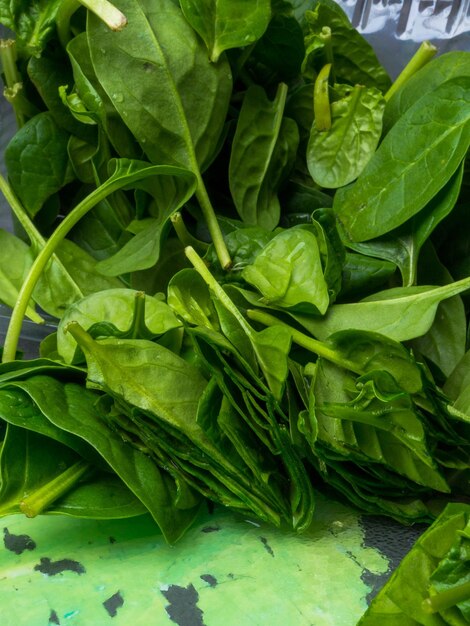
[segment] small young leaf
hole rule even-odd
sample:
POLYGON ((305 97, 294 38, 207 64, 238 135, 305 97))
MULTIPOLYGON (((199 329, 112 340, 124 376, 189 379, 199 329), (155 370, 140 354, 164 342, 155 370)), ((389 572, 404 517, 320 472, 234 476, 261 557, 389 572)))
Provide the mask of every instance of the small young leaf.
POLYGON ((181 7, 187 20, 203 39, 208 49, 211 61, 217 62, 221 53, 225 50, 233 48, 246 46, 252 44, 259 39, 267 27, 271 14, 270 0, 180 0, 181 7))

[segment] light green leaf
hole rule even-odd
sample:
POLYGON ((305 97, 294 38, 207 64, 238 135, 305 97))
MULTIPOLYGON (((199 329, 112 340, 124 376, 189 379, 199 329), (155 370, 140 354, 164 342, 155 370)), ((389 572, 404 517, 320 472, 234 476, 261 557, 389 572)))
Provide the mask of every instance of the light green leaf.
MULTIPOLYGON (((109 322, 122 331, 128 330, 133 320, 136 292, 130 289, 118 288, 95 293, 80 300, 67 309, 58 326, 57 343, 58 351, 65 362, 72 363, 77 344, 71 335, 65 331, 67 326, 72 320, 78 322, 86 329, 99 322, 109 322)), ((181 326, 180 322, 166 303, 150 296, 145 295, 145 322, 147 329, 156 335, 162 334, 171 329, 181 326)))
POLYGON ((341 98, 331 103, 331 110, 332 126, 327 130, 319 130, 314 121, 311 131, 307 152, 307 166, 314 181, 323 188, 337 188, 345 185, 356 179, 372 157, 380 139, 382 127, 382 118, 385 102, 380 91, 374 88, 367 88, 358 85, 353 88, 346 89, 341 85, 341 98))
POLYGON ((354 303, 332 305, 324 318, 318 319, 314 317, 296 314, 295 319, 317 338, 325 339, 334 332, 351 329, 377 332, 397 341, 405 341, 425 334, 431 327, 434 320, 439 303, 446 299, 464 292, 470 289, 470 277, 441 287, 421 286, 389 289, 378 293, 360 302, 354 303))
POLYGON ((304 227, 294 227, 278 234, 267 244, 254 260, 253 264, 247 266, 242 273, 242 278, 258 289, 262 295, 265 303, 301 312, 316 312, 325 313, 329 304, 328 286, 324 277, 319 248, 315 234, 304 227))

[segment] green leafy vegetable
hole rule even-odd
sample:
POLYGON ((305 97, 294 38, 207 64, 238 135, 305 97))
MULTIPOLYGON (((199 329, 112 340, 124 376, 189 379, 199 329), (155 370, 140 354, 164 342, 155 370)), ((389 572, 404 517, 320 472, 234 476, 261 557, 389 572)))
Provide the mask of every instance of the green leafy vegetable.
POLYGON ((187 20, 205 41, 212 62, 217 62, 222 52, 228 49, 246 46, 254 43, 263 33, 268 25, 271 11, 269 0, 242 1, 234 2, 228 0, 181 0, 180 4, 187 20))
MULTIPOLYGON (((436 56, 435 46, 424 41, 393 84, 371 49, 334 0, 233 0, 107 0, 0 2, 0 22, 14 31, 17 40, 0 43, 5 93, 19 126, 5 153, 9 181, 0 176, 0 188, 14 215, 16 235, 0 232, 0 300, 13 308, 0 367, 0 513, 58 513, 106 519, 150 513, 170 544, 182 537, 206 498, 251 517, 299 532, 307 530, 314 514, 317 487, 367 513, 385 515, 406 523, 431 521, 442 504, 470 496, 470 359, 468 355, 470 267, 469 195, 470 91, 469 52, 436 56), (40 359, 18 360, 17 346, 25 315, 41 323, 48 313, 56 318, 57 329, 42 342, 40 359)), ((425 624, 466 623, 468 613, 465 524, 456 542, 425 563, 413 582, 425 604, 415 613, 400 581, 371 619, 425 624)))

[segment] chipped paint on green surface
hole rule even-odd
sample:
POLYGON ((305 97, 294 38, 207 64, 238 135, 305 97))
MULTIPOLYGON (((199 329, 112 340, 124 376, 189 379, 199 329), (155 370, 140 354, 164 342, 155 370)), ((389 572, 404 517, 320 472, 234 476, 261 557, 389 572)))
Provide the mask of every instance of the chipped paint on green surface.
POLYGON ((18 554, 3 545, 0 549, 0 601, 2 626, 44 626, 56 624, 76 626, 128 625, 229 626, 286 626, 354 626, 366 607, 365 598, 370 589, 361 578, 365 570, 377 575, 387 571, 388 563, 378 550, 363 545, 363 533, 356 513, 336 503, 320 501, 314 523, 308 533, 298 536, 260 525, 220 509, 213 514, 204 514, 181 542, 172 547, 166 546, 149 517, 120 521, 102 522, 47 516, 29 520, 21 516, 3 518, 3 527, 8 529, 10 545, 14 536, 27 535, 15 543, 30 546, 18 554), (28 539, 37 544, 32 550, 28 539))

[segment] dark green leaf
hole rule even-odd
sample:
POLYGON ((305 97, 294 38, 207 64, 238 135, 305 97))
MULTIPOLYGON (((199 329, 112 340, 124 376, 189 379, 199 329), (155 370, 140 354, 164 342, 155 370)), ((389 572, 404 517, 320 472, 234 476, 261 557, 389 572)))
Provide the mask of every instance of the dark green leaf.
POLYGON ((400 225, 424 208, 452 176, 464 158, 470 142, 470 77, 452 80, 439 86, 408 109, 386 137, 360 177, 352 186, 338 191, 335 197, 334 207, 338 217, 348 236, 354 241, 364 241, 386 233, 400 225), (389 181, 387 185, 383 185, 384 179, 389 181), (442 154, 449 155, 444 160, 442 154))
POLYGON ((211 61, 217 62, 221 53, 227 49, 246 46, 254 43, 265 31, 271 15, 270 0, 180 0, 181 7, 187 20, 203 39, 208 49, 211 61))
POLYGON ((69 134, 57 125, 51 113, 45 112, 37 115, 26 123, 12 138, 5 151, 5 161, 12 187, 31 216, 36 215, 48 198, 62 188, 70 179, 70 174, 67 147, 69 134))

